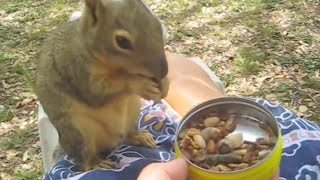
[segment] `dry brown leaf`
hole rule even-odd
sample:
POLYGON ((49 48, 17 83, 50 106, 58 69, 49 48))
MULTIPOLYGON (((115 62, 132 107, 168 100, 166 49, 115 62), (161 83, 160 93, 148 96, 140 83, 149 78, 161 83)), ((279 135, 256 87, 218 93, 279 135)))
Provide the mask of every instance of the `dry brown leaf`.
POLYGON ((9 149, 11 150, 7 150, 6 153, 7 160, 10 160, 17 156, 19 153, 20 152, 15 150, 9 149))
POLYGON ((307 105, 307 106, 312 108, 312 107, 316 105, 315 103, 311 102, 310 101, 307 105))
POLYGON ((8 179, 12 179, 12 176, 7 173, 3 172, 0 172, 0 178, 4 180, 8 179))
POLYGON ((16 102, 15 106, 16 108, 20 108, 21 104, 21 101, 17 101, 19 102, 16 102))
POLYGON ((278 79, 282 79, 286 76, 284 74, 280 74, 275 76, 277 80, 278 79))
POLYGON ((316 94, 315 96, 312 97, 318 102, 316 103, 320 103, 320 94, 316 94))
POLYGON ((31 164, 24 164, 20 167, 23 169, 28 170, 32 168, 31 164))
POLYGON ((17 96, 15 96, 11 98, 13 99, 11 100, 17 100, 21 99, 17 96))
POLYGON ((267 94, 265 98, 269 100, 273 100, 277 99, 277 95, 273 94, 268 94, 268 96, 267 94))
POLYGON ((0 152, 0 159, 2 159, 6 157, 6 156, 5 152, 0 152))
POLYGON ((2 80, 2 84, 5 89, 8 89, 9 87, 9 85, 4 81, 6 80, 2 80))
POLYGON ((23 162, 24 162, 30 158, 30 156, 29 151, 26 151, 23 155, 23 159, 22 157, 23 162))
POLYGON ((275 69, 274 69, 277 74, 282 74, 282 67, 280 66, 276 66, 275 69))
POLYGON ((300 105, 302 106, 299 106, 299 112, 304 113, 307 111, 308 111, 308 107, 304 105, 300 105))
POLYGON ((280 97, 288 95, 287 94, 287 92, 283 92, 285 93, 276 93, 276 96, 280 97))

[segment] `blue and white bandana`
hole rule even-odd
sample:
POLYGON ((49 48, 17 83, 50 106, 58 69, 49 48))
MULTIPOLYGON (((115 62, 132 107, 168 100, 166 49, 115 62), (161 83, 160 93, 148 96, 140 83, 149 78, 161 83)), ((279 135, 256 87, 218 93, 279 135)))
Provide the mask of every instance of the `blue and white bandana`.
MULTIPOLYGON (((80 171, 71 158, 66 155, 62 156, 44 176, 42 180, 106 180, 136 180, 142 169, 149 164, 155 162, 166 162, 174 157, 174 151, 173 146, 176 127, 182 118, 164 101, 155 104, 151 101, 141 100, 142 106, 137 125, 139 129, 147 129, 156 139, 157 145, 157 149, 149 149, 141 147, 122 145, 112 152, 108 158, 118 161, 118 167, 115 169, 108 169, 94 170, 86 172, 80 171)), ((275 117, 278 122, 282 132, 284 145, 280 167, 280 180, 320 180, 320 128, 317 124, 299 117, 295 114, 280 105, 273 104, 263 99, 250 99, 262 105, 270 111, 275 117)))

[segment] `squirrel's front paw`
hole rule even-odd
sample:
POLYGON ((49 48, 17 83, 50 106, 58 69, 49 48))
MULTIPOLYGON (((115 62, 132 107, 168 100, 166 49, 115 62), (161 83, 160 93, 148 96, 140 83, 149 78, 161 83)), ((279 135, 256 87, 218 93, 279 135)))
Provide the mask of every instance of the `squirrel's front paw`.
POLYGON ((161 99, 165 98, 167 96, 169 89, 169 81, 167 77, 163 79, 162 79, 159 84, 160 84, 160 89, 161 93, 160 93, 161 95, 161 99))
POLYGON ((157 101, 161 100, 162 96, 162 95, 159 84, 155 82, 151 79, 146 77, 140 76, 136 76, 133 80, 129 82, 131 84, 129 84, 131 91, 139 95, 143 98, 147 100, 152 100, 157 101))
POLYGON ((103 160, 97 165, 95 165, 93 169, 95 170, 98 169, 112 169, 116 167, 116 162, 112 161, 113 160, 105 159, 107 160, 103 160))
POLYGON ((152 149, 156 147, 156 141, 154 139, 152 134, 145 130, 141 130, 133 133, 128 136, 128 143, 133 145, 147 147, 152 149))

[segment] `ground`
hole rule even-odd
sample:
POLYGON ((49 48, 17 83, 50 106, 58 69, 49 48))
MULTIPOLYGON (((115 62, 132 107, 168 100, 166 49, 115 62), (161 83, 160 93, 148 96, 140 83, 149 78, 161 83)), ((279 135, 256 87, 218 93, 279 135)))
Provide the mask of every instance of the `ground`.
MULTIPOLYGON (((320 122, 320 15, 320 5, 318 0, 199 0, 195 1, 185 0, 168 1, 164 0, 146 0, 155 13, 160 17, 168 28, 169 37, 165 48, 169 51, 202 58, 217 75, 221 77, 227 88, 228 95, 240 95, 264 98, 272 102, 281 104, 301 116, 318 123, 320 122)), ((0 179, 6 179, 29 180, 40 179, 43 172, 36 116, 37 99, 34 93, 34 74, 38 51, 48 32, 59 24, 65 22, 73 11, 81 9, 81 4, 75 0, 46 0, 42 1, 32 0, 8 0, 0 2, 0 103, 0 179)))

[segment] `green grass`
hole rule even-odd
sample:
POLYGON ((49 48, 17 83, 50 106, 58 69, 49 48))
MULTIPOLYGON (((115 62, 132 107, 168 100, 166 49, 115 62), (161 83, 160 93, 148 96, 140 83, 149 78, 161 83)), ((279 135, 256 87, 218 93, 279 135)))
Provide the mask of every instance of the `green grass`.
POLYGON ((18 57, 18 55, 4 52, 0 52, 0 62, 4 63, 5 62, 17 59, 18 57))
POLYGON ((272 90, 275 92, 282 93, 288 92, 290 88, 287 84, 280 84, 272 90))
POLYGON ((16 66, 15 67, 15 73, 19 75, 20 79, 24 82, 25 86, 27 87, 29 91, 34 92, 35 86, 35 76, 33 68, 30 68, 22 65, 18 65, 16 66))
POLYGON ((308 32, 304 32, 298 35, 299 40, 300 39, 304 42, 310 45, 314 42, 314 39, 312 35, 311 36, 308 32))
POLYGON ((257 37, 262 38, 258 40, 260 40, 274 38, 278 38, 280 33, 278 30, 277 26, 272 24, 265 24, 263 25, 257 27, 258 36, 257 37))
POLYGON ((244 15, 243 22, 244 22, 246 26, 251 27, 255 27, 259 25, 259 19, 256 18, 256 16, 251 14, 252 13, 248 13, 244 15))
POLYGON ((199 0, 199 2, 202 6, 213 7, 214 7, 218 6, 223 3, 223 1, 221 0, 199 0))
POLYGON ((229 73, 231 74, 222 75, 222 77, 221 78, 227 88, 231 83, 232 85, 232 83, 234 80, 236 76, 234 73, 229 73))
POLYGON ((20 18, 20 22, 28 22, 32 21, 37 20, 40 15, 41 15, 41 11, 37 10, 32 10, 34 11, 28 11, 23 14, 21 20, 20 18))
POLYGON ((11 107, 12 108, 14 104, 14 101, 11 97, 2 102, 3 107, 4 108, 0 109, 0 122, 6 122, 10 121, 13 117, 13 115, 11 111, 11 107))
POLYGON ((255 61, 250 61, 249 59, 243 58, 240 56, 238 56, 235 63, 238 68, 238 72, 243 75, 249 75, 256 74, 260 71, 262 66, 259 62, 255 61))
POLYGON ((24 29, 21 28, 23 27, 17 26, 2 25, 0 21, 0 39, 7 40, 1 43, 7 43, 9 41, 18 37, 20 37, 20 34, 24 32, 24 29))
POLYGON ((19 170, 15 172, 14 173, 12 179, 13 180, 37 180, 41 179, 42 173, 41 171, 35 171, 37 172, 31 171, 25 171, 19 170))
POLYGON ((31 40, 35 40, 44 39, 45 36, 48 32, 48 28, 46 26, 42 26, 38 28, 31 32, 28 32, 27 35, 28 40, 33 41, 31 40))
POLYGON ((3 1, 0 5, 1 9, 2 9, 7 13, 13 13, 20 10, 25 8, 29 6, 30 5, 30 1, 13 0, 9 0, 11 1, 3 1))
POLYGON ((320 112, 319 112, 315 114, 309 119, 311 120, 319 124, 320 124, 320 112))
POLYGON ((18 130, 14 132, 13 132, 6 137, 1 138, 0 141, 0 149, 5 150, 16 148, 21 148, 22 151, 23 149, 27 148, 23 146, 26 142, 27 139, 31 137, 33 130, 34 129, 26 129, 22 130, 18 130))
MULTIPOLYGON (((78 1, 74 0, 61 0, 49 1, 46 3, 34 0, 10 0, 6 1, 0 1, 0 9, 9 14, 12 15, 12 20, 4 23, 0 19, 0 41, 2 46, 0 46, 0 77, 6 73, 18 75, 17 81, 23 82, 24 92, 34 92, 35 74, 35 65, 38 51, 40 48, 44 39, 49 31, 57 25, 67 20, 72 11, 74 11, 78 1)), ((5 150, 15 148, 26 149, 23 145, 32 135, 35 129, 26 129, 13 132, 0 139, 0 149, 5 150)), ((10 110, 14 108, 14 103, 10 97, 6 97, 5 99, 1 99, 4 103, 4 109, 1 110, 0 115, 0 122, 7 122, 11 120, 13 116, 10 110)), ((32 172, 21 172, 23 171, 14 173, 15 179, 33 179, 37 175, 32 172)))
POLYGON ((175 41, 179 41, 184 37, 186 36, 187 32, 183 27, 178 28, 176 31, 175 30, 172 34, 172 39, 169 40, 175 41))
MULTIPOLYGON (((290 67, 296 64, 300 66, 299 67, 306 72, 311 73, 320 68, 320 56, 318 57, 312 57, 317 55, 315 54, 308 54, 309 57, 303 57, 288 55, 284 55, 280 56, 278 55, 274 55, 274 59, 275 57, 283 66, 290 67)), ((318 52, 313 52, 316 53, 318 52)))
POLYGON ((308 76, 304 78, 305 82, 306 82, 308 87, 310 87, 314 89, 320 90, 320 79, 316 79, 311 77, 309 77, 308 76))
POLYGON ((13 114, 11 113, 10 109, 2 109, 4 110, 0 110, 0 122, 5 122, 9 121, 13 118, 13 114))
POLYGON ((235 61, 235 63, 237 67, 240 74, 245 75, 255 74, 259 72, 260 71, 262 66, 261 62, 263 62, 265 57, 264 53, 259 49, 258 48, 248 47, 244 47, 239 51, 235 61))

